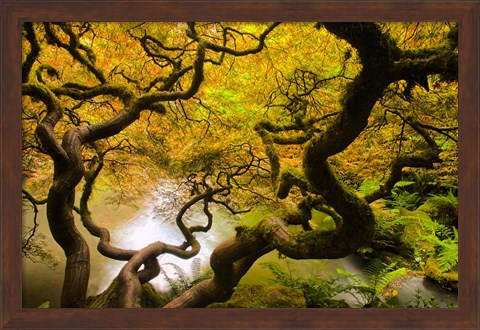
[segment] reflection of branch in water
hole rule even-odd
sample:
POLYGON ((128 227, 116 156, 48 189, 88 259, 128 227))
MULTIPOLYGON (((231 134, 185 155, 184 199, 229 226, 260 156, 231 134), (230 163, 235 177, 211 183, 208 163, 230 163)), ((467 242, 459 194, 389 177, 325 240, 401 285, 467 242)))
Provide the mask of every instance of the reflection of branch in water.
POLYGON ((39 200, 35 198, 29 193, 24 189, 22 189, 22 192, 25 198, 26 199, 30 202, 33 208, 34 213, 33 222, 33 227, 26 233, 27 237, 23 239, 22 250, 24 256, 28 257, 28 252, 26 252, 30 243, 31 240, 34 236, 37 228, 39 224, 38 225, 37 219, 38 213, 38 209, 37 205, 42 205, 46 203, 47 201, 46 199, 42 200, 39 200))

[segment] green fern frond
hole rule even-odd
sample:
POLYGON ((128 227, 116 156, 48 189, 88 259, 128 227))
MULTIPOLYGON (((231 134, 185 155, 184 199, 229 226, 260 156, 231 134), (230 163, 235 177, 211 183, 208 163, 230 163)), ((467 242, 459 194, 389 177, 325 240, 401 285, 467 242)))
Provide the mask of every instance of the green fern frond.
POLYGON ((453 241, 447 242, 449 241, 444 241, 445 244, 440 247, 438 255, 436 256, 436 260, 437 260, 441 271, 446 273, 458 265, 458 245, 453 241))
POLYGON ((392 282, 398 278, 406 274, 406 268, 401 268, 394 270, 389 270, 392 268, 382 263, 380 259, 377 258, 372 260, 365 264, 363 268, 366 275, 369 276, 370 282, 369 286, 374 290, 376 296, 380 296, 384 291, 387 286, 392 282))
POLYGON ((403 181, 403 180, 398 182, 393 186, 396 187, 401 188, 405 187, 410 186, 416 183, 415 181, 403 181))
POLYGON ((387 205, 393 207, 400 208, 398 207, 404 208, 410 210, 415 210, 421 203, 423 199, 422 195, 417 192, 411 193, 407 191, 403 191, 399 193, 392 193, 391 199, 387 200, 387 205))
POLYGON ((442 240, 447 239, 454 239, 457 237, 458 240, 458 233, 455 227, 443 225, 444 224, 438 224, 438 225, 435 230, 435 233, 438 238, 442 240))
POLYGON ((386 266, 377 258, 375 258, 366 263, 363 267, 363 269, 366 276, 373 277, 380 275, 385 270, 386 266))
POLYGON ((458 230, 453 226, 449 226, 433 221, 427 221, 420 219, 422 218, 408 216, 401 217, 407 221, 415 220, 422 226, 417 229, 417 236, 421 237, 422 241, 428 243, 432 246, 432 250, 427 252, 427 256, 431 256, 436 259, 442 272, 447 272, 458 266, 458 230))
POLYGON ((367 179, 362 182, 358 188, 358 191, 363 194, 366 195, 368 195, 376 191, 379 187, 380 183, 374 180, 369 180, 367 179))
POLYGON ((431 195, 430 199, 437 203, 441 205, 454 207, 457 208, 458 206, 458 198, 455 196, 451 190, 450 189, 447 195, 431 195))
POLYGON ((299 280, 294 278, 293 277, 291 273, 288 273, 282 269, 282 268, 278 263, 274 262, 267 262, 259 264, 261 267, 270 270, 274 276, 274 279, 272 279, 272 282, 288 287, 295 288, 299 288, 301 285, 299 280))
POLYGON ((361 278, 361 276, 353 274, 349 272, 342 268, 337 268, 336 271, 340 276, 343 276, 349 279, 355 283, 355 286, 366 287, 370 286, 361 278))
POLYGON ((421 218, 416 216, 406 215, 401 215, 397 217, 396 217, 394 221, 399 224, 405 225, 412 221, 421 220, 423 219, 421 218))
POLYGON ((391 271, 384 271, 379 277, 376 282, 375 289, 376 295, 378 296, 382 295, 385 290, 389 284, 401 277, 405 275, 406 275, 407 271, 406 268, 401 268, 391 271))

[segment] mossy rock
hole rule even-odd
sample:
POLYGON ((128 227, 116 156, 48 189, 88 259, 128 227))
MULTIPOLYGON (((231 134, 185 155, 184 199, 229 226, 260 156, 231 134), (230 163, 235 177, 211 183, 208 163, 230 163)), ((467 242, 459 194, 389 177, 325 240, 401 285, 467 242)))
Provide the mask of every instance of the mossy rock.
POLYGON ((239 285, 230 299, 223 303, 214 303, 207 306, 210 308, 306 308, 306 301, 303 292, 298 289, 294 289, 282 286, 250 285, 239 285))
POLYGON ((433 253, 435 249, 434 245, 428 242, 424 241, 423 237, 430 235, 430 233, 424 224, 426 222, 431 222, 433 221, 428 214, 422 211, 411 211, 404 209, 400 209, 400 215, 408 218, 404 229, 403 234, 401 239, 403 244, 407 249, 420 251, 425 254, 429 253, 433 253))
POLYGON ((395 254, 404 259, 411 261, 414 257, 414 251, 419 251, 424 254, 433 253, 435 249, 432 243, 427 242, 422 238, 429 234, 428 230, 424 226, 425 222, 432 222, 432 220, 425 212, 417 211, 412 211, 402 208, 392 210, 384 209, 381 205, 373 209, 376 217, 376 231, 371 246, 373 251, 367 252, 377 257, 382 258, 383 254, 386 252, 395 254))
MULTIPOLYGON (((382 262, 388 265, 395 265, 396 268, 406 268, 408 269, 412 267, 412 263, 411 258, 408 258, 402 255, 386 251, 378 251, 373 257, 379 258, 382 262)), ((372 257, 371 255, 370 258, 372 258, 372 257)))
POLYGON ((392 209, 387 206, 387 201, 384 199, 379 199, 370 203, 370 206, 375 215, 376 218, 388 219, 392 219, 398 215, 400 211, 396 210, 397 209, 392 209))
POLYGON ((453 195, 451 196, 437 196, 430 198, 422 205, 416 211, 421 211, 426 213, 430 216, 432 220, 444 225, 458 227, 458 203, 453 195))
POLYGON ((446 272, 442 272, 438 263, 434 257, 430 257, 426 262, 424 270, 426 277, 437 283, 441 286, 447 289, 453 290, 458 292, 458 270, 453 270, 446 272))
MULTIPOLYGON (((118 287, 118 280, 119 279, 115 278, 107 289, 103 292, 96 296, 91 296, 87 298, 85 305, 86 308, 113 308, 118 307, 118 302, 120 290, 118 287)), ((142 293, 140 303, 142 308, 157 308, 163 306, 166 302, 162 299, 160 295, 150 283, 146 283, 142 285, 142 293)))
POLYGON ((371 251, 367 252, 377 256, 384 251, 390 251, 400 255, 403 248, 404 250, 401 238, 405 227, 405 224, 395 221, 399 214, 398 209, 391 209, 386 206, 386 202, 383 198, 373 202, 370 205, 375 216, 375 231, 372 243, 370 244, 371 251))

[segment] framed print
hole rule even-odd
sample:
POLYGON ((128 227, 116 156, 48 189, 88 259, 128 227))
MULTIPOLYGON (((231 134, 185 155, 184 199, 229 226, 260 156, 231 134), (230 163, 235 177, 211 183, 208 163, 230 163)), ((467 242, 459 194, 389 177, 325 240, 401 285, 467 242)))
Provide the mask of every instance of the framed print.
POLYGON ((1 160, 2 328, 157 329, 238 328, 473 329, 479 328, 479 74, 479 1, 143 1, 3 1, 1 7, 1 160))

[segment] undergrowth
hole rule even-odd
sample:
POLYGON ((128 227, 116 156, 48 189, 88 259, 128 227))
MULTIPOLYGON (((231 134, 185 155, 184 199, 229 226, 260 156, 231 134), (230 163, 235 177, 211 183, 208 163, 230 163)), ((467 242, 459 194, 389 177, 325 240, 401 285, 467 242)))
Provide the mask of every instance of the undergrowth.
POLYGON ((307 303, 307 307, 349 307, 345 300, 338 297, 341 294, 346 294, 352 296, 359 305, 363 307, 377 307, 382 306, 390 297, 395 295, 395 291, 390 288, 393 282, 406 274, 406 268, 393 269, 381 263, 377 258, 367 263, 364 267, 364 273, 367 277, 366 281, 361 275, 352 274, 345 270, 340 268, 337 269, 337 277, 332 277, 325 279, 315 276, 304 278, 295 275, 291 270, 287 262, 287 270, 284 270, 281 265, 275 262, 262 263, 261 266, 271 271, 274 277, 270 282, 292 288, 301 289, 304 293, 307 303))
POLYGON ((161 268, 160 273, 170 285, 170 290, 164 294, 164 298, 167 303, 171 301, 198 283, 209 278, 213 277, 213 272, 210 268, 207 272, 202 272, 201 261, 199 258, 195 258, 192 262, 191 267, 191 277, 188 276, 185 270, 184 270, 179 266, 173 263, 164 263, 161 268), (174 269, 174 276, 168 275, 164 269, 166 265, 174 269))

